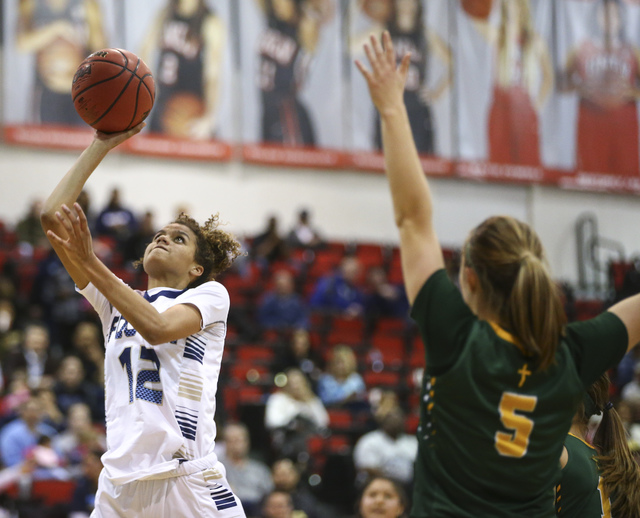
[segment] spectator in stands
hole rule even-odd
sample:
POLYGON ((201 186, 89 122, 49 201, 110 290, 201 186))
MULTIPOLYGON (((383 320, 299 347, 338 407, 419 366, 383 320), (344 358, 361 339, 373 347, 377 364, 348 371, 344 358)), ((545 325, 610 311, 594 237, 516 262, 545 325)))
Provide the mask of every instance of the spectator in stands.
POLYGON ((5 335, 13 329, 16 321, 17 313, 15 303, 12 299, 0 299, 0 335, 1 341, 0 345, 3 349, 5 335))
POLYGON ((95 214, 91 205, 91 198, 88 192, 83 189, 78 196, 77 201, 86 215, 88 224, 92 234, 96 234, 97 217, 95 214))
POLYGON ((51 386, 59 363, 55 357, 51 349, 49 329, 41 322, 31 322, 25 326, 22 343, 17 349, 9 352, 2 361, 5 378, 10 379, 15 372, 21 370, 26 373, 28 386, 33 389, 43 386, 51 386))
POLYGON ((632 381, 634 377, 634 371, 637 363, 640 363, 640 348, 636 347, 623 356, 623 357, 619 364, 615 367, 612 379, 613 384, 619 391, 623 389, 625 385, 632 381))
POLYGON ((633 380, 628 383, 622 388, 621 392, 621 396, 622 400, 629 402, 636 406, 640 406, 640 362, 635 364, 634 369, 634 375, 633 380))
POLYGON ((252 257, 256 259, 264 269, 268 264, 278 260, 285 260, 288 256, 288 248, 285 240, 281 235, 279 231, 277 217, 272 215, 268 218, 265 230, 253 238, 250 252, 252 257))
POLYGON ((616 409, 624 426, 629 442, 630 449, 635 452, 640 452, 640 423, 637 422, 636 416, 638 416, 640 406, 631 403, 627 401, 621 400, 616 405, 616 409))
POLYGON ((363 290, 359 286, 361 274, 361 264, 355 256, 347 256, 342 259, 338 270, 320 278, 315 287, 310 299, 310 307, 314 309, 344 316, 348 318, 357 318, 363 316, 365 298, 363 290))
POLYGON ((128 262, 133 262, 138 260, 144 256, 144 252, 148 244, 152 241, 157 229, 154 220, 154 215, 152 211, 146 211, 140 221, 139 224, 133 231, 129 237, 124 243, 122 249, 123 259, 128 262))
POLYGON ((380 317, 408 317, 409 306, 403 285, 392 283, 388 280, 385 270, 379 266, 375 266, 368 269, 366 287, 365 306, 367 317, 374 320, 380 317))
POLYGON ((48 248, 48 242, 40 224, 40 213, 42 209, 42 200, 36 199, 31 202, 27 213, 18 222, 15 229, 19 243, 29 246, 29 253, 33 248, 47 246, 48 248))
POLYGON ((373 419, 379 424, 383 421, 384 417, 390 412, 394 411, 400 404, 397 392, 390 390, 383 390, 377 387, 373 387, 369 393, 369 397, 372 408, 373 419))
POLYGON ((393 479, 387 477, 375 476, 367 480, 362 491, 357 507, 357 518, 398 518, 406 516, 405 512, 409 507, 407 495, 402 485, 393 479))
POLYGON ((58 432, 62 431, 65 427, 65 416, 58 406, 56 396, 51 387, 43 387, 32 392, 37 397, 41 404, 43 415, 43 422, 53 428, 58 432))
POLYGON ((74 403, 86 403, 90 408, 93 422, 104 422, 104 391, 103 387, 85 379, 85 372, 81 361, 77 356, 65 356, 60 366, 54 387, 57 402, 60 409, 67 417, 69 410, 74 403))
POLYGON ((8 467, 14 466, 22 463, 29 458, 31 451, 38 443, 41 436, 54 437, 57 431, 43 422, 43 411, 41 402, 34 394, 28 400, 21 404, 18 418, 6 424, 0 432, 0 454, 4 465, 8 467))
POLYGON ((295 291, 295 284, 293 274, 287 270, 281 269, 273 273, 273 289, 267 292, 259 303, 258 312, 259 321, 263 329, 282 331, 291 330, 297 328, 307 328, 309 324, 306 303, 295 291))
POLYGON ((274 462, 272 466, 272 476, 276 491, 281 491, 290 494, 294 510, 304 512, 308 518, 332 518, 336 516, 336 512, 331 508, 320 501, 314 496, 307 485, 302 483, 300 469, 291 459, 285 458, 274 462))
POLYGON ((310 380, 314 388, 322 372, 323 362, 319 355, 316 354, 311 347, 309 331, 306 329, 296 329, 291 335, 289 339, 278 349, 273 366, 274 375, 293 367, 297 368, 305 374, 310 380))
POLYGON ((225 467, 227 479, 233 491, 241 501, 247 517, 258 515, 263 498, 273 490, 273 483, 270 471, 266 464, 250 457, 250 440, 249 431, 246 425, 242 423, 229 423, 223 428, 224 454, 219 454, 219 459, 225 467))
POLYGON ((268 396, 265 411, 265 425, 271 434, 272 444, 276 454, 286 457, 295 458, 307 451, 306 441, 308 437, 326 428, 329 423, 329 416, 323 404, 313 391, 308 379, 297 367, 286 370, 284 386, 268 396))
POLYGON ((103 340, 100 327, 95 321, 86 320, 78 322, 73 332, 71 340, 71 354, 77 356, 82 362, 85 373, 87 379, 100 386, 104 384, 104 349, 103 340))
POLYGON ((91 410, 87 404, 80 402, 71 405, 68 411, 66 430, 54 437, 52 441, 52 446, 63 458, 69 474, 73 478, 80 478, 83 473, 83 462, 86 455, 92 451, 106 449, 106 438, 103 432, 91 422, 91 410))
POLYGON ((96 221, 96 227, 97 237, 107 237, 112 239, 118 244, 123 245, 135 231, 137 227, 137 221, 133 211, 123 205, 121 198, 121 194, 119 188, 113 188, 111 192, 109 200, 105 208, 99 214, 96 221))
POLYGON ((357 371, 357 359, 352 349, 345 345, 336 345, 330 353, 326 372, 319 377, 317 389, 319 397, 326 406, 345 406, 357 410, 368 408, 366 387, 363 378, 357 371))
POLYGON ((78 479, 69 509, 70 513, 68 518, 89 518, 95 506, 95 496, 98 486, 98 480, 103 467, 101 458, 104 453, 104 449, 90 449, 84 456, 82 463, 83 475, 78 479))
POLYGON ((320 234, 316 228, 310 223, 310 213, 306 208, 298 212, 298 217, 296 222, 290 231, 287 240, 290 247, 295 248, 309 248, 314 249, 320 247, 324 244, 320 234))
POLYGON ((407 487, 413 482, 413 466, 417 453, 417 437, 404 433, 405 425, 405 414, 399 406, 390 411, 383 417, 379 428, 363 435, 356 443, 354 450, 354 464, 359 473, 359 478, 382 475, 397 480, 407 487))
POLYGON ((7 389, 2 399, 2 420, 0 424, 13 420, 18 415, 20 407, 31 397, 31 391, 28 385, 26 371, 21 370, 10 373, 11 377, 7 379, 7 389))
POLYGON ((51 342, 56 347, 70 342, 72 332, 78 321, 84 318, 93 310, 85 300, 77 295, 74 282, 68 274, 54 250, 52 248, 39 264, 32 290, 32 302, 42 308, 42 319, 48 327, 51 335, 51 342))
MULTIPOLYGON (((294 518, 294 507, 291 497, 288 493, 281 491, 274 491, 266 496, 262 504, 261 513, 261 518, 294 518)), ((303 517, 295 517, 299 518, 303 517)))

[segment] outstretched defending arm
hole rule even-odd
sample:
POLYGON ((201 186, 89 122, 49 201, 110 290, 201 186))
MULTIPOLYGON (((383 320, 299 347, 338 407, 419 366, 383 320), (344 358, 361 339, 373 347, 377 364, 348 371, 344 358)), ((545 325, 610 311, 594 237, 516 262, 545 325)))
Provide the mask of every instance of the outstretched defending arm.
POLYGON ((382 129, 382 138, 386 172, 391 192, 396 224, 399 230, 403 277, 408 298, 411 305, 426 281, 435 271, 444 267, 442 251, 433 226, 433 210, 431 192, 420 162, 413 138, 403 97, 404 87, 409 66, 409 54, 405 55, 401 63, 397 67, 391 37, 386 30, 382 36, 382 46, 376 37, 372 36, 369 43, 364 46, 371 70, 367 69, 360 61, 355 62, 367 82, 372 100, 380 114, 382 129))
POLYGON ((640 294, 629 297, 619 302, 607 310, 617 315, 625 325, 629 337, 628 352, 640 343, 640 294))

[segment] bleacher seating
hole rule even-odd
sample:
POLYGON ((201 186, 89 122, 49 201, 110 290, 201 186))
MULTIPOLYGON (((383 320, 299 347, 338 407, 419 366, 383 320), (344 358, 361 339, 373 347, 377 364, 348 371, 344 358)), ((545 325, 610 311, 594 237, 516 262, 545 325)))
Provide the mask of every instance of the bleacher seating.
MULTIPOLYGON (((372 323, 362 318, 350 319, 313 311, 310 315, 310 339, 312 349, 324 357, 333 345, 340 343, 351 345, 357 353, 359 369, 368 389, 378 388, 389 389, 397 394, 407 414, 406 430, 412 433, 417 429, 420 399, 415 372, 424 366, 424 346, 412 321, 407 318, 380 317, 372 323)), ((366 268, 383 266, 391 282, 402 282, 399 248, 375 243, 346 243, 332 242, 322 249, 313 251, 299 249, 292 251, 290 260, 274 262, 266 271, 251 259, 245 259, 243 267, 226 272, 218 279, 229 291, 233 308, 241 308, 250 316, 254 314, 260 297, 267 287, 274 271, 285 268, 294 275, 299 292, 308 296, 319 278, 334 269, 346 254, 355 254, 366 268)), ((273 388, 273 370, 277 349, 289 335, 274 331, 258 332, 259 337, 246 338, 241 328, 230 322, 227 332, 227 340, 218 392, 218 404, 227 418, 253 421, 252 441, 267 446, 267 435, 259 422, 263 418, 265 400, 273 388)), ((357 437, 366 431, 367 424, 346 409, 329 409, 330 423, 328 433, 310 438, 307 446, 311 457, 309 467, 314 472, 326 475, 325 468, 340 466, 344 469, 352 469, 345 459, 351 452, 357 437)), ((19 256, 15 234, 0 221, 0 271, 15 273, 14 281, 24 297, 29 296, 40 262, 47 257, 47 249, 37 249, 29 256, 19 256)), ((141 275, 122 262, 118 253, 109 256, 109 265, 117 275, 138 288, 142 280, 141 275)), ((576 318, 581 320, 595 315, 603 310, 603 300, 576 300, 576 318)), ((622 266, 612 266, 611 277, 614 284, 619 285, 626 269, 622 266)), ((69 490, 68 486, 58 489, 47 486, 43 491, 43 498, 69 490)), ((457 255, 452 249, 444 252, 447 264, 455 266, 457 255)))

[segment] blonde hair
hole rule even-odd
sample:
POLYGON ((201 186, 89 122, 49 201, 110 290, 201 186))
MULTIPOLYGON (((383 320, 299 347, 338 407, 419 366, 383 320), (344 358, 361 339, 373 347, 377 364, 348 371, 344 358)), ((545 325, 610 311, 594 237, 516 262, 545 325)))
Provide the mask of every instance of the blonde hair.
POLYGON ((621 418, 609 400, 610 381, 606 372, 588 389, 587 393, 594 407, 585 413, 583 404, 581 417, 584 423, 588 422, 591 412, 597 414, 602 413, 602 419, 595 434, 593 442, 599 453, 597 460, 604 486, 612 501, 611 511, 613 516, 640 517, 640 467, 635 460, 628 444, 628 438, 621 418))
POLYGON ((499 323, 515 336, 524 353, 536 359, 538 368, 544 369, 554 363, 555 353, 566 323, 566 317, 559 290, 552 278, 547 266, 542 245, 537 235, 527 224, 507 216, 490 217, 473 230, 465 248, 465 265, 473 268, 479 279, 482 301, 499 319, 499 323))
POLYGON ((342 359, 348 368, 349 372, 355 372, 357 369, 357 358, 355 354, 351 348, 346 345, 341 344, 337 345, 331 350, 329 362, 331 371, 333 370, 333 366, 336 360, 342 359))
POLYGON ((529 94, 533 96, 535 80, 538 73, 538 54, 536 46, 537 38, 533 24, 528 0, 501 0, 500 25, 498 30, 497 53, 497 81, 500 86, 507 87, 512 85, 516 62, 520 59, 522 72, 522 80, 529 94), (516 7, 518 15, 516 21, 510 18, 507 3, 516 7), (512 23, 518 26, 516 34, 509 34, 509 27, 512 23))

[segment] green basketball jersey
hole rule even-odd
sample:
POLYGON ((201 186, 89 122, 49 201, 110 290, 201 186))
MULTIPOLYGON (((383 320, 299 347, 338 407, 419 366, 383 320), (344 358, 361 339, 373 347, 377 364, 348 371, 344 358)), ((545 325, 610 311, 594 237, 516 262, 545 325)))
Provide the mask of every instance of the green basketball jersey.
POLYGON ((597 450, 573 434, 569 434, 566 438, 564 444, 568 453, 568 460, 566 465, 562 470, 562 478, 556 489, 556 513, 558 517, 575 518, 611 518, 611 505, 610 500, 602 485, 596 458, 597 450))
POLYGON ((472 313, 443 269, 429 277, 413 304, 412 316, 417 323, 425 344, 426 366, 422 389, 421 418, 417 433, 419 447, 415 470, 412 518, 450 516, 475 518, 524 516, 531 518, 555 516, 553 489, 560 479, 559 459, 573 416, 586 388, 606 370, 619 362, 626 351, 628 338, 624 324, 613 313, 606 313, 590 321, 569 325, 556 354, 555 364, 544 371, 535 370, 533 359, 523 354, 510 334, 495 324, 480 320, 472 313))

